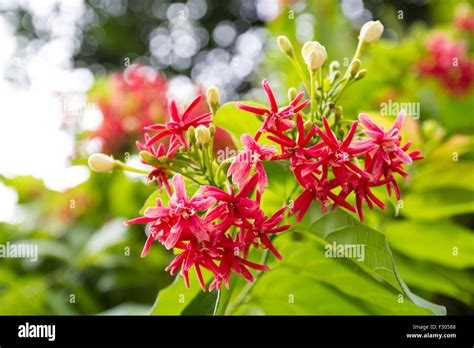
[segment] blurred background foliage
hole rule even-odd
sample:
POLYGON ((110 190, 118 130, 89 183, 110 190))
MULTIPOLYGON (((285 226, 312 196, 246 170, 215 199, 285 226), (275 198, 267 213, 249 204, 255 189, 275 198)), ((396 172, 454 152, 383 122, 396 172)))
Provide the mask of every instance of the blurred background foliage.
MULTIPOLYGON (((463 92, 454 91, 440 78, 423 74, 418 66, 423 60, 430 59, 426 43, 438 32, 455 42, 465 41, 464 60, 473 61, 472 26, 470 33, 456 24, 469 10, 459 10, 459 1, 310 0, 306 1, 246 0, 219 1, 193 0, 178 2, 142 0, 93 0, 83 3, 84 18, 75 23, 71 68, 87 69, 93 74, 94 84, 79 100, 79 110, 70 103, 78 93, 61 94, 64 116, 63 126, 74 139, 75 147, 69 158, 72 165, 84 165, 89 153, 104 150, 118 158, 137 163, 135 140, 141 140, 143 120, 159 122, 166 118, 166 96, 173 96, 184 103, 211 85, 218 85, 224 101, 243 99, 265 100, 259 82, 265 77, 283 100, 289 87, 303 88, 297 75, 276 45, 276 36, 283 34, 289 36, 297 51, 306 40, 317 40, 324 44, 331 60, 337 59, 342 65, 352 57, 360 25, 374 17, 385 24, 384 39, 369 49, 362 61, 369 74, 341 99, 345 118, 354 119, 359 112, 367 112, 380 123, 391 124, 394 117, 379 117, 382 103, 389 101, 419 103, 421 114, 419 120, 408 119, 404 128, 404 138, 413 142, 427 158, 411 167, 411 178, 402 188, 403 206, 392 200, 386 211, 367 214, 367 224, 386 234, 401 276, 414 292, 433 302, 447 306, 448 314, 474 314, 474 261, 473 216, 474 172, 473 121, 474 99, 472 81, 463 92)), ((14 220, 0 223, 0 244, 19 242, 37 243, 41 252, 38 262, 15 259, 0 259, 0 314, 144 314, 149 312, 158 291, 170 285, 173 279, 163 270, 172 258, 172 253, 156 247, 143 260, 139 257, 145 238, 141 226, 123 226, 124 219, 135 217, 154 187, 144 185, 141 178, 120 173, 105 175, 91 173, 86 181, 60 192, 50 189, 41 179, 25 175, 0 175, 3 185, 15 190, 17 198, 14 220)), ((358 295, 331 283, 330 275, 341 270, 335 265, 317 265, 310 277, 297 267, 314 259, 324 261, 321 246, 313 247, 290 233, 278 240, 284 259, 254 288, 249 300, 232 311, 238 314, 384 314, 415 313, 408 303, 401 308, 357 302, 358 295), (288 304, 287 297, 297 287, 298 306, 288 304)), ((28 55, 27 45, 43 45, 54 39, 54 34, 41 26, 41 18, 28 1, 15 3, 3 1, 0 13, 14 28, 12 34, 19 43, 5 78, 21 85, 30 83, 19 61, 28 55)), ((57 26, 61 24, 61 2, 54 2, 46 13, 57 26)), ((353 279, 353 288, 367 291, 378 284, 365 284, 362 277, 353 279)), ((164 308, 165 313, 181 313, 175 308, 164 308)), ((235 289, 244 287, 241 281, 235 289)))

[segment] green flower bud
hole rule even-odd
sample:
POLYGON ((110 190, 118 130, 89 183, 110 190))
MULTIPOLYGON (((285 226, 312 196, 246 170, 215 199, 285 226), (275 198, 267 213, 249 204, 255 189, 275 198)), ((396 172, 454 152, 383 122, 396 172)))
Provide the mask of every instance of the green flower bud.
POLYGON ((298 94, 298 92, 296 88, 292 87, 288 90, 288 99, 291 101, 295 99, 297 94, 298 94))
POLYGON ((210 108, 213 114, 216 112, 219 107, 220 103, 220 93, 217 87, 213 86, 212 86, 207 89, 207 101, 210 108))
POLYGON ((330 72, 332 72, 339 71, 340 67, 340 63, 337 61, 335 60, 330 63, 329 68, 330 72))
POLYGON ((355 60, 351 62, 351 64, 349 68, 349 71, 351 76, 355 76, 359 70, 361 65, 361 61, 359 59, 355 59, 355 60))
POLYGON ((361 79, 365 77, 367 75, 367 71, 368 70, 365 69, 361 70, 356 74, 355 79, 356 81, 361 79))
POLYGON ((196 129, 195 135, 196 139, 197 142, 203 145, 209 143, 211 136, 209 128, 208 128, 203 125, 199 125, 196 129))
POLYGON ((278 36, 277 41, 278 45, 282 52, 289 56, 289 57, 293 57, 294 53, 294 51, 291 43, 287 37, 283 35, 279 35, 281 36, 278 36))

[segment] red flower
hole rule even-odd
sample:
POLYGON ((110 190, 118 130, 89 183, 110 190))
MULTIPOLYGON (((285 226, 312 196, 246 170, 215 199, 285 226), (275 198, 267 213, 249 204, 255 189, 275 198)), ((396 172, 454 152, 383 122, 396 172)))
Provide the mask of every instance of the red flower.
POLYGON ((261 195, 268 184, 267 176, 264 168, 261 162, 263 160, 267 161, 271 159, 276 152, 276 148, 274 146, 262 145, 258 144, 250 135, 246 134, 241 136, 241 141, 244 146, 244 150, 239 152, 232 164, 230 166, 227 174, 228 176, 232 175, 232 181, 240 190, 246 183, 251 170, 254 166, 258 175, 258 190, 261 195))
POLYGON ((322 119, 326 134, 320 128, 316 126, 316 131, 321 138, 324 145, 315 153, 315 156, 322 158, 316 163, 332 167, 335 175, 338 171, 337 168, 346 169, 365 177, 369 178, 370 174, 363 170, 355 164, 351 162, 351 159, 365 153, 371 146, 367 144, 362 144, 351 147, 350 146, 358 125, 357 120, 353 123, 346 137, 342 142, 338 141, 335 135, 331 129, 324 115, 322 119))
POLYGON ((379 180, 383 173, 384 166, 389 165, 393 159, 397 159, 403 163, 408 165, 412 165, 412 159, 400 146, 401 140, 400 131, 403 125, 405 116, 405 112, 401 111, 398 115, 391 129, 386 131, 371 121, 368 115, 364 114, 359 114, 359 120, 365 129, 364 133, 371 139, 360 142, 360 146, 368 146, 369 148, 366 155, 366 170, 370 172, 376 183, 379 180))
POLYGON ((454 42, 442 35, 438 34, 430 38, 427 43, 427 57, 418 64, 422 75, 435 77, 440 80, 445 86, 447 91, 455 95, 462 95, 472 89, 474 80, 474 60, 466 55, 466 48, 464 42, 454 42))
MULTIPOLYGON (((206 197, 199 192, 194 195, 191 199, 187 198, 183 177, 177 173, 172 180, 174 192, 169 201, 169 208, 163 206, 160 200, 157 200, 157 206, 146 209, 143 218, 134 219, 126 222, 127 224, 149 222, 155 221, 156 229, 158 232, 163 231, 163 235, 161 238, 165 247, 169 249, 173 248, 179 240, 197 239, 199 241, 209 241, 209 234, 197 212, 198 211, 206 211, 215 203, 215 199, 211 197, 206 197), (167 221, 171 229, 163 228, 163 221, 167 221)), ((156 238, 156 234, 149 238, 156 238)))
MULTIPOLYGON (((148 182, 152 182, 152 181, 156 182, 159 189, 161 189, 164 185, 166 189, 169 196, 172 196, 172 191, 168 181, 166 169, 156 165, 148 163, 143 160, 141 162, 152 166, 155 168, 148 174, 148 182)), ((153 157, 157 159, 165 155, 165 150, 163 144, 159 144, 158 148, 156 148, 152 145, 148 146, 137 141, 136 145, 139 151, 146 151, 150 153, 153 157)), ((145 135, 145 143, 149 141, 150 137, 147 132, 145 135)))
POLYGON ((262 83, 268 98, 270 105, 268 109, 255 106, 246 105, 241 103, 237 103, 237 107, 243 110, 259 115, 265 116, 264 122, 255 136, 255 140, 258 140, 262 133, 269 132, 274 133, 278 133, 286 131, 294 126, 294 122, 290 121, 289 119, 293 118, 296 114, 310 103, 310 99, 299 104, 304 95, 304 92, 298 93, 294 100, 287 106, 279 110, 276 100, 270 86, 265 79, 262 83))
POLYGON ((331 190, 341 185, 338 179, 327 180, 324 176, 320 179, 317 178, 313 175, 309 175, 305 177, 306 183, 304 191, 302 192, 294 202, 290 212, 293 214, 297 214, 296 220, 300 222, 306 213, 313 201, 317 201, 321 202, 321 212, 326 213, 328 205, 331 205, 331 199, 335 205, 341 206, 355 213, 356 209, 342 198, 335 194, 331 190))
POLYGON ((239 226, 248 227, 252 224, 247 220, 259 218, 263 214, 260 208, 259 202, 248 198, 258 183, 259 178, 259 174, 255 173, 239 191, 237 194, 231 186, 228 193, 218 188, 211 186, 206 186, 202 189, 204 194, 217 200, 218 202, 217 206, 206 214, 206 221, 212 221, 219 218, 222 222, 217 226, 220 230, 225 231, 231 226, 239 226))
POLYGON ((321 148, 323 144, 318 144, 313 146, 307 147, 316 131, 314 126, 309 130, 308 134, 305 133, 303 120, 301 115, 299 113, 296 120, 297 130, 297 141, 282 133, 278 133, 277 136, 268 135, 267 138, 281 145, 282 150, 281 154, 272 158, 275 160, 290 159, 290 167, 299 183, 304 186, 305 181, 304 177, 310 173, 315 172, 319 172, 318 168, 319 164, 314 159, 317 150, 321 148))
POLYGON ((275 248, 271 242, 269 236, 289 229, 291 225, 278 226, 284 218, 283 213, 286 211, 287 207, 283 207, 270 217, 262 216, 255 220, 251 227, 247 229, 242 228, 238 238, 245 245, 244 250, 244 256, 247 257, 251 244, 257 249, 260 242, 264 248, 268 248, 278 259, 282 259, 282 257, 275 248))
POLYGON ((235 241, 228 235, 222 235, 219 244, 222 251, 220 259, 219 274, 210 285, 209 291, 211 291, 215 288, 219 289, 223 280, 227 288, 229 287, 229 279, 233 272, 242 275, 247 281, 252 282, 254 278, 247 267, 249 267, 261 271, 267 271, 270 269, 268 266, 257 264, 247 260, 247 259, 238 255, 242 247, 242 243, 235 241))
POLYGON ((342 192, 337 196, 341 199, 345 199, 350 193, 354 192, 355 194, 357 212, 361 221, 364 221, 363 209, 362 208, 362 203, 366 202, 370 209, 373 209, 373 204, 375 204, 381 208, 381 209, 385 209, 385 204, 380 200, 372 193, 371 188, 375 186, 379 186, 385 184, 382 182, 374 183, 367 178, 358 176, 352 173, 348 172, 350 178, 347 178, 342 186, 342 192))
POLYGON ((129 139, 134 139, 143 134, 143 127, 151 123, 164 121, 167 83, 166 79, 152 68, 133 63, 122 73, 116 73, 107 78, 105 88, 93 89, 90 100, 98 105, 103 117, 100 127, 91 134, 90 138, 99 138, 103 142, 102 151, 113 154, 129 150, 130 143, 129 139))
POLYGON ((180 114, 174 100, 170 99, 168 105, 168 111, 172 119, 164 124, 157 124, 150 126, 144 128, 147 130, 155 130, 159 132, 147 141, 146 146, 152 145, 160 139, 166 136, 170 136, 169 145, 167 155, 171 159, 178 150, 180 145, 190 148, 183 133, 188 130, 191 126, 196 127, 200 125, 209 126, 212 118, 211 113, 207 113, 199 116, 191 116, 192 109, 200 102, 202 96, 198 96, 192 101, 182 114, 180 114))

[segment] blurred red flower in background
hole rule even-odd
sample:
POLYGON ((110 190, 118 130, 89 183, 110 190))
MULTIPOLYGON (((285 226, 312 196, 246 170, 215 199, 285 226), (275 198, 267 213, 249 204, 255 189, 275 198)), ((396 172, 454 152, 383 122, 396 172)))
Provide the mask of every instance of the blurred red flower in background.
POLYGON ((436 34, 427 40, 427 55, 419 64, 419 68, 422 75, 437 78, 445 87, 449 91, 454 95, 459 96, 466 94, 473 86, 474 78, 474 59, 468 56, 464 42, 455 42, 441 34, 436 34))
POLYGON ((144 137, 144 126, 155 123, 164 122, 166 118, 166 100, 167 80, 151 67, 147 67, 137 64, 132 64, 122 73, 114 73, 95 89, 90 97, 92 102, 96 103, 103 116, 103 121, 99 128, 90 135, 91 138, 99 138, 103 143, 102 151, 108 153, 115 154, 121 151, 127 151, 131 146, 130 139, 144 137))

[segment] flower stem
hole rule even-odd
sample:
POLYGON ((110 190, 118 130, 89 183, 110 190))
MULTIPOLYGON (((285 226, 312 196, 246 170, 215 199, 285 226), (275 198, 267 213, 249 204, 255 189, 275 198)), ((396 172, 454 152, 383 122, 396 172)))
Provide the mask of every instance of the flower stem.
POLYGON ((310 98, 311 102, 310 109, 310 119, 314 122, 316 119, 315 111, 316 109, 316 100, 315 96, 316 82, 316 71, 311 69, 310 72, 310 86, 311 84, 310 93, 310 98))
MULTIPOLYGON (((236 301, 227 307, 225 311, 224 315, 229 315, 233 314, 238 307, 245 301, 248 295, 256 284, 260 278, 260 276, 265 272, 261 271, 257 271, 255 274, 253 282, 249 283, 247 283, 240 293, 236 301)), ((269 250, 267 247, 262 254, 262 257, 259 263, 263 265, 267 262, 269 254, 269 250)))
POLYGON ((115 159, 114 164, 118 170, 119 169, 125 171, 132 172, 140 174, 149 174, 149 172, 148 170, 136 168, 129 166, 122 162, 115 159))
POLYGON ((295 57, 291 57, 290 60, 295 68, 303 83, 308 93, 310 93, 310 89, 307 82, 307 78, 304 73, 303 68, 302 70, 301 66, 295 57))

